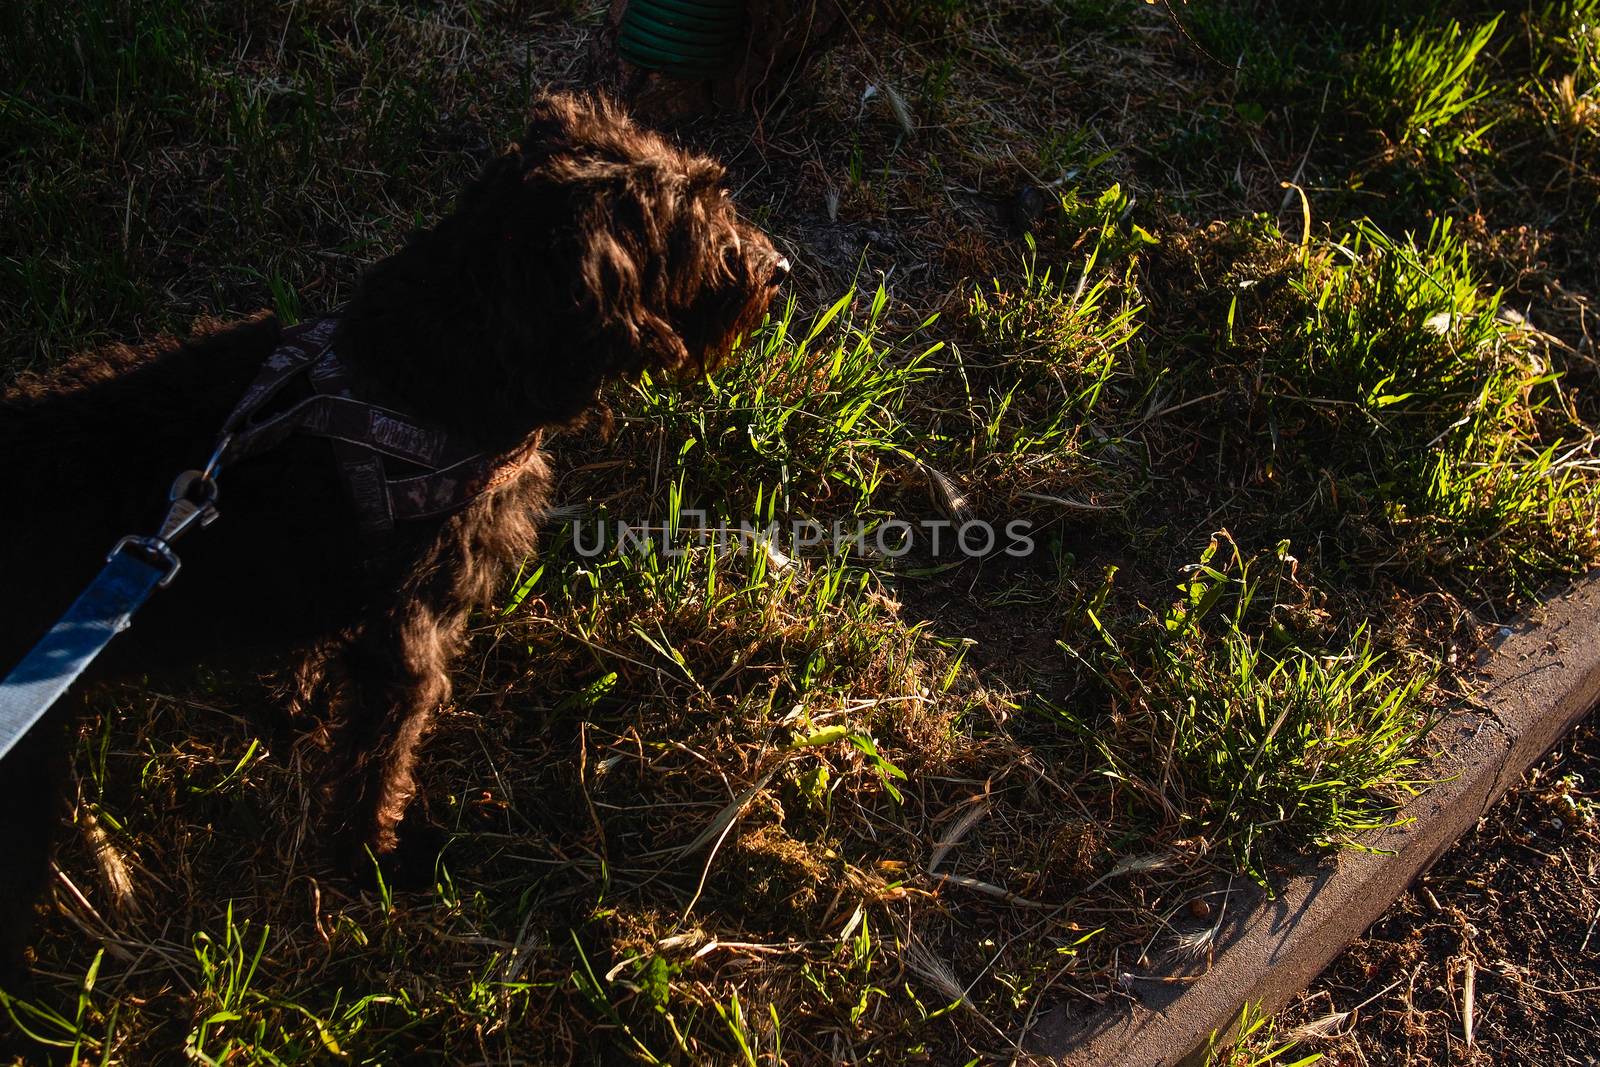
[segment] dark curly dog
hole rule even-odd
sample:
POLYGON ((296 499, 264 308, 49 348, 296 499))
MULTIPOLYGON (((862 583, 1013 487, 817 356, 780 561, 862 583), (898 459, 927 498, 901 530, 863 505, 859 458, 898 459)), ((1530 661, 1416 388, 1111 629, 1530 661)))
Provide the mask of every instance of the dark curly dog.
MULTIPOLYGON (((758 322, 788 266, 761 232, 740 220, 721 185, 723 168, 640 128, 608 102, 553 95, 536 105, 526 136, 463 193, 453 213, 368 271, 331 337, 356 391, 467 448, 500 459, 496 475, 481 492, 448 514, 398 520, 379 537, 367 528, 329 438, 297 434, 222 471, 219 521, 177 545, 184 568, 95 663, 92 678, 129 677, 228 658, 249 665, 277 652, 299 650, 303 691, 336 690, 339 708, 330 806, 348 858, 391 851, 414 791, 417 751, 433 711, 448 695, 469 612, 487 602, 511 566, 530 554, 553 481, 537 446, 540 429, 571 421, 591 407, 604 383, 643 371, 696 375, 727 356, 735 340, 758 322)), ((174 474, 204 464, 222 425, 284 335, 277 319, 265 314, 239 323, 206 325, 191 339, 103 350, 17 382, 0 400, 0 537, 8 552, 0 598, 0 673, 16 663, 93 577, 117 537, 154 529, 174 474)), ((59 705, 0 765, 0 968, 17 965, 44 875, 66 771, 66 722, 73 714, 59 705)))

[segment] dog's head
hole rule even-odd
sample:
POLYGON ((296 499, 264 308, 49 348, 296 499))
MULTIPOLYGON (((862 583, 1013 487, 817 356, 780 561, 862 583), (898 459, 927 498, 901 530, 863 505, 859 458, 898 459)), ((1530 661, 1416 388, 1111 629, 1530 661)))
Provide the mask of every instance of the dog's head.
POLYGON ((478 305, 498 318, 491 331, 502 370, 509 373, 532 413, 562 420, 589 406, 604 381, 646 370, 671 373, 704 371, 727 359, 736 339, 759 323, 789 265, 760 230, 740 219, 723 183, 724 171, 717 162, 685 151, 637 125, 605 99, 552 94, 536 104, 524 139, 488 165, 482 177, 465 192, 451 221, 474 260, 467 267, 485 298, 478 305))

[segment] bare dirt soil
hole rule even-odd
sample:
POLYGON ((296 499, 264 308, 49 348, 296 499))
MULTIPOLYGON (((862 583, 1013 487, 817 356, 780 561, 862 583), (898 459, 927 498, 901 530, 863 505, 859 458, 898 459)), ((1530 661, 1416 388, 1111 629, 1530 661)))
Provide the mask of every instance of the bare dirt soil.
POLYGON ((1305 1037, 1299 1052, 1322 1051, 1329 1065, 1402 1064, 1592 1064, 1600 1062, 1600 844, 1593 805, 1600 782, 1600 727, 1591 720, 1544 760, 1362 938, 1337 960, 1279 1019, 1278 1037, 1305 1037))

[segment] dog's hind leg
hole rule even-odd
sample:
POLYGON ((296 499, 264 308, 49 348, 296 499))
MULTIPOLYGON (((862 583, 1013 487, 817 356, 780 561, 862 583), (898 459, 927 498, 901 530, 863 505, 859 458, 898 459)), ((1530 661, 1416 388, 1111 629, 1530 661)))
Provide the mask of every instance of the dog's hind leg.
POLYGON ((351 854, 347 858, 358 863, 365 847, 378 856, 396 849, 398 828, 416 792, 415 774, 418 750, 435 711, 451 694, 449 669, 463 645, 467 613, 459 609, 439 611, 424 602, 411 601, 369 624, 354 641, 348 654, 352 687, 340 748, 349 755, 336 773, 349 775, 341 787, 346 838, 351 854))

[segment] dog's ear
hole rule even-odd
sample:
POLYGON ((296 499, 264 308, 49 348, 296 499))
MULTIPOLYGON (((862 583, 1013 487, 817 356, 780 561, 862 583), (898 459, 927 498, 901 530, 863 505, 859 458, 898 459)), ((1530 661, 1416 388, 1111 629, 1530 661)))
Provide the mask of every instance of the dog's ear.
POLYGON ((676 367, 687 361, 690 355, 682 339, 657 306, 661 301, 659 265, 640 261, 653 254, 607 228, 595 227, 585 232, 580 269, 581 298, 587 313, 593 317, 596 351, 576 356, 581 359, 602 358, 606 376, 633 373, 645 366, 676 367))

